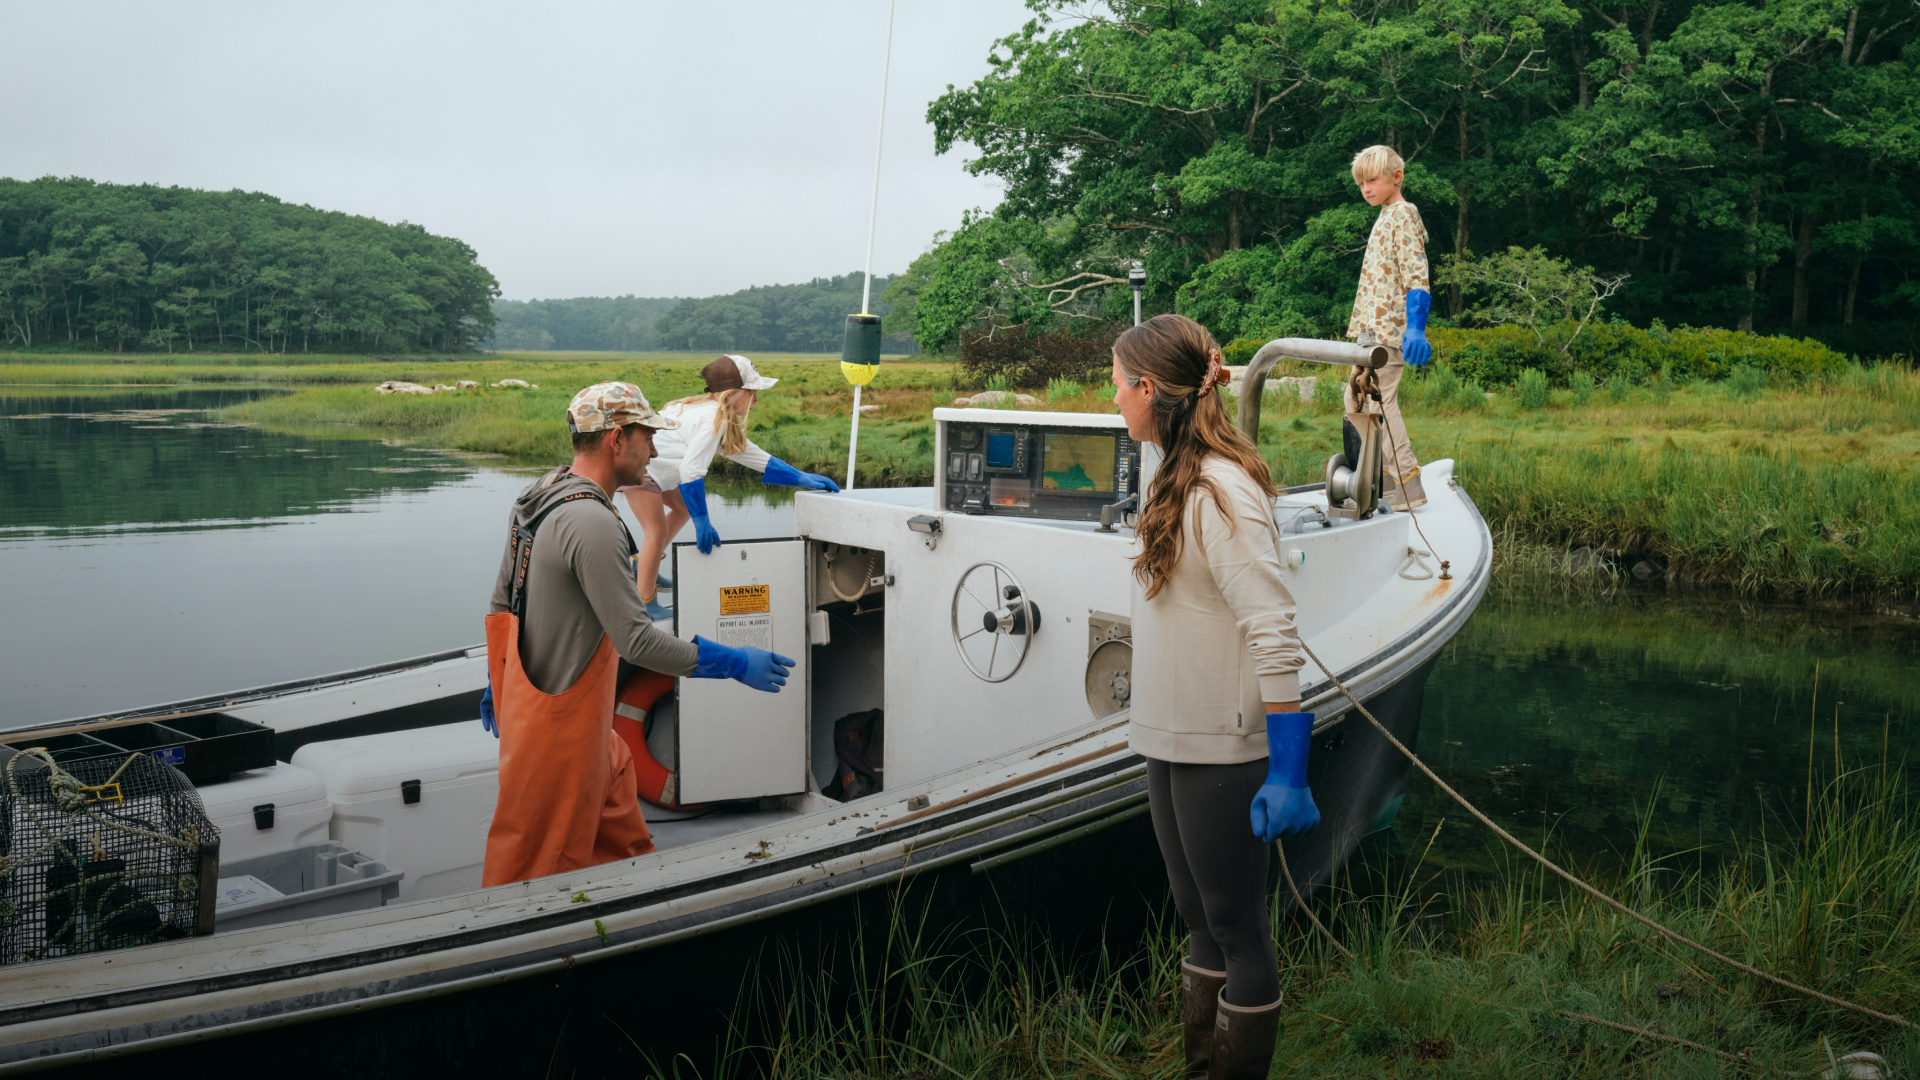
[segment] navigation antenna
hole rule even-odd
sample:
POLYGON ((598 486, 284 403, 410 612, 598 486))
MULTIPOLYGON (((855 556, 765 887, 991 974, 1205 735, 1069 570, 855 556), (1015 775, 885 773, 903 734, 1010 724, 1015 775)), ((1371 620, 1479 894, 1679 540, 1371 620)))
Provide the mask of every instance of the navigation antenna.
POLYGON ((880 358, 882 333, 880 317, 871 314, 871 273, 884 134, 887 89, 890 73, 891 38, 894 22, 895 0, 889 0, 889 16, 883 64, 883 74, 866 254, 861 313, 848 316, 843 343, 842 374, 853 387, 853 401, 845 491, 855 489, 858 432, 861 406, 862 388, 874 378, 880 358))

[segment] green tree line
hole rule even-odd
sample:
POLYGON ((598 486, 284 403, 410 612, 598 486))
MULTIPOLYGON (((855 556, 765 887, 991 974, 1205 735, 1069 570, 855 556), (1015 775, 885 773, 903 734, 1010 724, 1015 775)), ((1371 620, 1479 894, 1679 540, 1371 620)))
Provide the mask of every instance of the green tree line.
POLYGON ((260 193, 98 183, 80 178, 0 179, 0 340, 9 346, 158 351, 222 349, 344 352, 470 349, 491 332, 498 285, 468 245, 405 222, 397 224, 294 204, 260 193))
MULTIPOLYGON (((859 311, 862 287, 861 274, 855 273, 795 284, 751 287, 728 295, 699 298, 588 297, 525 301, 496 301, 493 348, 505 351, 556 350, 837 352, 841 349, 846 315, 859 311)), ((883 346, 888 353, 914 352, 911 332, 892 336, 883 346)), ((874 277, 875 312, 885 316, 891 308, 877 299, 894 278, 883 275, 874 277)))
MULTIPOLYGON (((839 352, 843 343, 846 315, 861 311, 863 275, 856 272, 792 285, 757 286, 722 296, 683 300, 659 317, 654 329, 661 349, 706 351, 839 352)), ((886 316, 892 308, 880 298, 894 278, 876 274, 872 286, 872 313, 886 316)), ((912 342, 892 333, 883 345, 885 352, 913 352, 912 342)))
MULTIPOLYGON (((1007 196, 994 212, 973 211, 893 285, 894 322, 931 348, 948 346, 967 328, 1113 320, 1130 308, 1125 266, 1146 264, 1151 308, 1192 314, 1222 338, 1279 333, 1342 335, 1373 211, 1348 176, 1351 155, 1373 142, 1394 145, 1408 161, 1406 196, 1422 208, 1435 267, 1518 248, 1626 279, 1608 307, 1631 320, 1813 335, 1856 352, 1914 350, 1920 238, 1916 233, 1920 18, 1910 0, 1718 0, 1574 4, 1553 0, 1102 0, 1031 0, 1036 18, 996 44, 987 76, 935 99, 927 113, 942 153, 964 142, 980 149, 967 168, 1003 181, 1007 196)), ((1468 323, 1474 277, 1458 273, 1436 291, 1436 314, 1468 323)))
POLYGON ((507 351, 653 351, 660 348, 654 328, 659 316, 681 302, 680 298, 651 298, 628 295, 619 297, 587 297, 523 301, 495 300, 493 310, 497 320, 490 347, 507 351))

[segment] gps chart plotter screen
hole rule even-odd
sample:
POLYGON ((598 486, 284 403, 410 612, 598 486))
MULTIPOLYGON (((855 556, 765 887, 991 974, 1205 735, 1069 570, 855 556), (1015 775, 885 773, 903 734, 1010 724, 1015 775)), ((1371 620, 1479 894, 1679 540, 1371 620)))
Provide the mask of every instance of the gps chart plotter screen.
POLYGON ((1109 493, 1115 491, 1115 439, 1111 434, 1085 435, 1050 432, 1045 435, 1040 484, 1044 490, 1081 492, 1086 494, 1109 493))

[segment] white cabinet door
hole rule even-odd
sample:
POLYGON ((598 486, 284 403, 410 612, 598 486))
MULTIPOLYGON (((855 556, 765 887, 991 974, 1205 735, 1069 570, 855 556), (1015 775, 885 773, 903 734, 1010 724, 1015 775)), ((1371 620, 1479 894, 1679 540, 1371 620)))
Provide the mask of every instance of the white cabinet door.
POLYGON ((724 645, 749 645, 773 651, 798 662, 779 693, 764 693, 731 680, 679 679, 679 791, 682 804, 789 794, 806 790, 808 719, 806 541, 798 539, 729 541, 706 556, 691 542, 673 545, 675 633, 686 641, 698 635, 724 645))

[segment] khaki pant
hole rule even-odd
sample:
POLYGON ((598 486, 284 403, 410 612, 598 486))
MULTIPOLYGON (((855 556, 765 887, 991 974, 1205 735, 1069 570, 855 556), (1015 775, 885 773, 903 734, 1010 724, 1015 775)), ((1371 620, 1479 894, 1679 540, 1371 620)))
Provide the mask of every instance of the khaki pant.
POLYGON ((1345 416, 1363 437, 1384 413, 1389 440, 1384 449, 1385 470, 1390 479, 1415 475, 1418 470, 1418 461, 1413 451, 1398 404, 1397 393, 1399 384, 1406 369, 1401 350, 1390 348, 1388 363, 1374 374, 1381 398, 1379 402, 1361 401, 1355 387, 1364 380, 1365 369, 1355 368, 1344 389, 1345 416))

